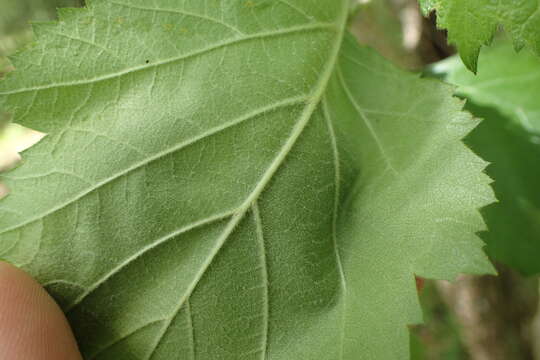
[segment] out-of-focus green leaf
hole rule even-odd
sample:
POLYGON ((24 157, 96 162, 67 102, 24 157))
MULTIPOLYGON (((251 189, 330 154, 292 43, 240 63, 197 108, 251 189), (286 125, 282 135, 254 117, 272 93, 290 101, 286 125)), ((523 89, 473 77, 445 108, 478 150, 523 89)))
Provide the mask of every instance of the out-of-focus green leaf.
POLYGON ((425 346, 421 341, 421 340, 418 335, 414 334, 411 334, 410 343, 411 354, 410 357, 411 360, 425 360, 425 346))
POLYGON ((439 291, 437 290, 436 281, 427 280, 424 289, 420 294, 420 300, 424 315, 424 324, 419 325, 412 328, 411 343, 411 360, 461 360, 468 359, 462 340, 460 332, 460 327, 455 318, 455 314, 448 307, 443 300, 439 291))
POLYGON ((11 54, 19 48, 29 42, 32 38, 29 21, 44 21, 52 19, 56 16, 57 8, 64 7, 73 7, 82 5, 82 0, 0 0, 0 76, 2 71, 3 57, 11 54))
MULTIPOLYGON (((415 44, 407 44, 408 37, 414 37, 413 41, 418 41, 417 37, 422 29, 421 24, 417 24, 404 29, 404 21, 415 15, 410 8, 402 8, 393 1, 389 0, 377 0, 361 4, 352 24, 351 30, 361 43, 372 47, 388 59, 399 66, 408 69, 418 69, 423 67, 423 63, 419 55, 416 51, 415 44), (408 31, 407 35, 404 30, 408 31)), ((415 17, 421 21, 422 17, 418 12, 415 17)))

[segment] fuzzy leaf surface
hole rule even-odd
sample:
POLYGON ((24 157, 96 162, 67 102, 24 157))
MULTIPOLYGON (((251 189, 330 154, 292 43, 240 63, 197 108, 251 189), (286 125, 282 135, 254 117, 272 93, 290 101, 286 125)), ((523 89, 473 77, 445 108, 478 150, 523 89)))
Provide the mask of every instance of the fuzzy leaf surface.
POLYGON ((63 10, 58 23, 36 25, 37 45, 13 60, 18 70, 0 83, 0 107, 7 107, 19 123, 47 133, 47 137, 24 154, 25 164, 2 177, 13 192, 0 203, 0 256, 19 265, 38 278, 64 307, 86 359, 285 359, 406 359, 408 355, 408 324, 420 320, 413 275, 451 279, 460 272, 479 273, 491 271, 475 232, 485 227, 477 209, 493 200, 483 162, 460 141, 476 125, 447 85, 404 73, 344 34, 349 2, 332 0, 244 1, 192 1, 94 0, 83 10, 63 10))

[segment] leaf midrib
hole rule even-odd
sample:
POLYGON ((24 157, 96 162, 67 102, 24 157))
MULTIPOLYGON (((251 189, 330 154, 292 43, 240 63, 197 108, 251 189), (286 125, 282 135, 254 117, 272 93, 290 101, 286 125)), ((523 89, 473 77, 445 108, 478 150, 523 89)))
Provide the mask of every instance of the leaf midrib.
MULTIPOLYGON (((168 330, 172 321, 186 301, 191 295, 207 270, 230 236, 249 210, 255 203, 281 166, 304 131, 321 101, 337 63, 344 35, 348 10, 347 1, 342 0, 342 7, 339 19, 332 27, 338 29, 333 48, 319 80, 316 84, 311 96, 307 99, 307 103, 297 123, 293 128, 289 137, 271 164, 253 190, 234 214, 201 268, 193 280, 163 329, 148 357, 150 359, 168 330)), ((84 296, 71 306, 71 309, 81 302, 102 283, 119 271, 130 262, 124 262, 124 266, 115 269, 114 273, 109 273, 94 285, 89 287, 92 291, 87 291, 84 296)), ((67 206, 103 185, 98 185, 62 206, 67 206)), ((25 223, 2 231, 0 235, 46 216, 46 214, 25 223)), ((5 95, 42 89, 35 88, 21 89, 7 93, 0 93, 0 95, 5 95)), ((124 73, 111 74, 108 78, 114 77, 149 67, 145 66, 137 69, 131 69, 124 73)), ((78 85, 81 83, 65 83, 52 85, 44 88, 62 86, 78 85)), ((170 59, 153 66, 161 65, 178 59, 170 59)), ((285 32, 271 32, 269 36, 280 34, 285 32)), ((122 175, 118 175, 106 180, 109 182, 122 175)), ((167 154, 158 154, 154 158, 158 159, 167 154)), ((127 172, 132 171, 139 166, 128 168, 127 172)), ((218 44, 219 48, 231 44, 218 44)), ((59 208, 54 208, 49 214, 59 210, 59 208)), ((174 150, 178 151, 188 144, 174 150)), ((88 81, 93 83, 96 79, 88 81)), ((136 256, 142 256, 145 252, 136 256)), ((306 30, 304 26, 301 30, 306 30)))
POLYGON ((150 360, 153 354, 161 342, 165 334, 168 330, 172 321, 186 301, 191 295, 207 270, 230 236, 248 211, 255 203, 280 167, 302 134, 317 107, 319 106, 338 61, 340 51, 344 36, 348 12, 347 1, 342 1, 342 13, 336 24, 339 28, 339 32, 321 77, 314 89, 312 98, 308 103, 298 122, 293 129, 291 134, 279 153, 261 179, 253 191, 232 219, 220 237, 216 246, 188 289, 187 293, 182 297, 169 322, 164 328, 148 358, 150 360))
MULTIPOLYGON (((291 27, 277 31, 262 32, 239 39, 228 40, 218 44, 214 44, 201 50, 153 63, 130 68, 116 73, 107 74, 96 78, 78 81, 50 84, 28 88, 23 88, 7 92, 0 92, 0 95, 9 95, 32 91, 38 91, 55 88, 90 84, 115 78, 135 72, 153 68, 173 62, 183 60, 209 52, 224 47, 251 40, 282 35, 286 35, 305 31, 323 29, 334 30, 339 29, 338 34, 343 34, 339 23, 325 23, 320 22, 307 25, 291 27)), ((0 231, 0 236, 4 234, 18 229, 41 219, 66 207, 107 184, 147 164, 160 159, 160 158, 202 139, 204 135, 199 138, 194 138, 161 152, 99 182, 95 185, 86 189, 67 201, 54 207, 48 211, 16 225, 8 227, 0 231)), ((289 101, 299 103, 308 99, 300 97, 283 100, 282 101, 257 110, 244 116, 246 121, 250 115, 254 117, 265 112, 276 109, 289 101)), ((225 130, 225 126, 220 126, 209 130, 208 133, 215 131, 225 130)), ((234 120, 229 123, 240 123, 240 121, 234 120)))
MULTIPOLYGON (((182 307, 189 298, 217 255, 223 247, 229 237, 234 231, 249 210, 253 206, 272 179, 287 157, 307 126, 309 120, 313 118, 313 114, 320 103, 326 90, 337 63, 346 27, 347 11, 346 0, 342 4, 342 13, 336 25, 339 29, 334 45, 321 77, 315 86, 312 96, 307 100, 307 104, 298 121, 291 132, 291 134, 270 166, 263 175, 261 179, 257 184, 252 192, 235 212, 225 229, 220 236, 215 247, 213 248, 205 262, 197 274, 163 328, 147 358, 151 359, 169 328, 172 321, 177 315, 182 307)), ((96 285, 90 287, 91 291, 87 292, 85 296, 79 298, 78 302, 72 304, 71 308, 77 306, 85 297, 98 288, 100 284, 104 282, 118 272, 130 262, 124 262, 124 266, 117 268, 113 273, 108 273, 106 277, 96 283, 96 285)), ((136 256, 143 256, 145 252, 136 256)))

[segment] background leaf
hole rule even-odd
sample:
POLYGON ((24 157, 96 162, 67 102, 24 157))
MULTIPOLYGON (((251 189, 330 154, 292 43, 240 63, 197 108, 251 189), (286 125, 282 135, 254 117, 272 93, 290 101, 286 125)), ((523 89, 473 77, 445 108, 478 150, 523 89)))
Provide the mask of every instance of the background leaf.
POLYGON ((477 60, 481 46, 490 44, 498 26, 502 25, 511 37, 517 50, 527 46, 540 56, 540 16, 538 0, 518 0, 514 1, 506 0, 501 1, 481 0, 418 0, 425 14, 433 10, 437 11, 438 25, 442 28, 448 29, 448 38, 449 42, 456 45, 463 61, 470 70, 476 72, 477 60))

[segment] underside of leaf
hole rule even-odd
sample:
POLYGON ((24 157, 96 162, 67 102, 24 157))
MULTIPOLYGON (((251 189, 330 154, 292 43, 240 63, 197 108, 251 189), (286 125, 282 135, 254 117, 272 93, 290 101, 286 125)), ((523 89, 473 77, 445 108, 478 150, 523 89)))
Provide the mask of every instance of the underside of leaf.
POLYGON ((459 272, 479 273, 492 271, 475 233, 485 227, 477 209, 493 201, 484 163, 460 142, 476 124, 445 84, 406 74, 344 35, 349 2, 329 0, 231 1, 226 2, 194 1, 93 0, 85 10, 62 10, 59 23, 36 25, 38 44, 13 60, 18 71, 0 83, 0 107, 9 108, 17 122, 48 133, 47 138, 24 154, 26 163, 3 177, 13 193, 0 203, 0 256, 22 266, 40 280, 63 306, 87 359, 328 359, 405 359, 408 355, 407 324, 420 321, 413 275, 453 279, 459 272))

